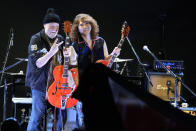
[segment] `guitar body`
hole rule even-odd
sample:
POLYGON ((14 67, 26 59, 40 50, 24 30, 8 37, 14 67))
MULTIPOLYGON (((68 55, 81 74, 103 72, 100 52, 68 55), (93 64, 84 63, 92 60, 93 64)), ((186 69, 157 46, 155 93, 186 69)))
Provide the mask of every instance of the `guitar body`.
POLYGON ((110 61, 111 60, 97 60, 96 63, 100 63, 106 66, 107 67, 110 61))
POLYGON ((73 87, 69 87, 68 81, 69 80, 62 77, 64 69, 64 65, 58 65, 60 66, 56 66, 53 71, 54 81, 50 86, 48 89, 47 94, 48 100, 50 104, 54 106, 59 108, 63 108, 62 105, 63 102, 65 104, 65 108, 69 108, 75 106, 78 101, 77 99, 71 98, 72 93, 76 90, 78 83, 78 72, 76 68, 73 68, 67 71, 71 72, 71 75, 74 81, 74 83, 73 87))

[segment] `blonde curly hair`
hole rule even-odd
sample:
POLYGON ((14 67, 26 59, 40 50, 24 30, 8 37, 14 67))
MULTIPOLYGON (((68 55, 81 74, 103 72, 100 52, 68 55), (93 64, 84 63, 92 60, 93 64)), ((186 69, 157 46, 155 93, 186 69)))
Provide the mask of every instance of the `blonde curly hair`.
POLYGON ((74 19, 72 26, 72 31, 70 36, 72 41, 72 42, 76 42, 80 36, 80 33, 78 29, 78 26, 80 22, 89 22, 91 25, 92 29, 91 30, 91 34, 90 32, 91 36, 91 39, 95 39, 98 35, 99 31, 99 27, 96 20, 91 16, 88 14, 80 13, 82 14, 78 14, 74 19))

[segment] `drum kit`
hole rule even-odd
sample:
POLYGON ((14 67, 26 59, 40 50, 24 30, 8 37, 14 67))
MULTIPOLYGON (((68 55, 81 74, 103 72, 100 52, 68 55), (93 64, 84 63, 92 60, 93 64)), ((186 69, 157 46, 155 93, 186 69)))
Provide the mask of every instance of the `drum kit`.
POLYGON ((31 104, 31 96, 30 89, 26 87, 22 88, 19 88, 24 85, 25 77, 25 75, 23 71, 21 70, 18 72, 7 72, 8 69, 10 69, 23 62, 27 62, 29 60, 25 58, 14 58, 19 61, 5 68, 1 71, 0 70, 0 75, 2 72, 2 76, 3 74, 6 76, 3 83, 0 86, 0 88, 3 88, 4 95, 3 96, 4 99, 3 104, 3 121, 7 120, 11 116, 17 119, 21 126, 26 123, 29 119, 29 116, 31 104), (9 87, 10 86, 12 87, 9 87), (18 97, 19 96, 21 97, 18 97))
POLYGON ((122 75, 124 71, 127 66, 127 62, 130 62, 134 60, 135 59, 125 59, 115 58, 114 63, 114 70, 117 74, 118 73, 122 75), (120 70, 120 65, 122 66, 120 70), (122 63, 123 65, 120 64, 122 63))

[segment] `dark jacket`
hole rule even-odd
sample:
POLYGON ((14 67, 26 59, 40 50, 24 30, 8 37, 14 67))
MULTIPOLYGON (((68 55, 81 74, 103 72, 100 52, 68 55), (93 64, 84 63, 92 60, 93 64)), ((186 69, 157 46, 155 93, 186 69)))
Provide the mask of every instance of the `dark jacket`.
MULTIPOLYGON (((47 37, 44 32, 44 30, 41 30, 41 31, 37 33, 31 37, 30 43, 28 47, 28 62, 27 66, 26 77, 25 86, 31 87, 31 88, 39 90, 43 92, 46 92, 48 75, 51 61, 50 59, 43 67, 39 68, 36 65, 36 61, 46 53, 43 49, 47 50, 48 51, 50 50, 50 46, 46 38, 47 37)), ((62 41, 63 39, 61 35, 57 35, 58 41, 62 41)), ((56 38, 52 39, 49 39, 52 44, 56 38)))

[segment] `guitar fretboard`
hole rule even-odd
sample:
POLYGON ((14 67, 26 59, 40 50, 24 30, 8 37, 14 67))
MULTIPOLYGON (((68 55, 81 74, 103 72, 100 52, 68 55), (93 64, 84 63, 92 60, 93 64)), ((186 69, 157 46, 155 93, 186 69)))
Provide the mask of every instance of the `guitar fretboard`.
POLYGON ((63 78, 68 78, 68 74, 69 64, 69 57, 64 57, 64 73, 62 75, 63 78))
MULTIPOLYGON (((111 68, 113 64, 115 59, 117 56, 117 55, 118 54, 114 53, 108 65, 109 68, 111 68)), ((120 48, 121 48, 124 42, 124 38, 122 38, 119 43, 117 47, 120 48)))

